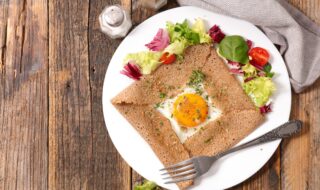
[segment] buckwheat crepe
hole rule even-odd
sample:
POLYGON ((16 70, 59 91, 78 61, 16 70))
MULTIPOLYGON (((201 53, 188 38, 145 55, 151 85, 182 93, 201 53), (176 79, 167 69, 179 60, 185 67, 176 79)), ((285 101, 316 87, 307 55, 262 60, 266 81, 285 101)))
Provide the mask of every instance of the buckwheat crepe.
MULTIPOLYGON (((229 69, 217 54, 214 48, 209 45, 195 45, 186 49, 184 59, 176 62, 170 65, 163 65, 150 75, 146 75, 140 80, 135 82, 125 89, 112 99, 113 104, 149 144, 155 153, 164 165, 168 166, 190 158, 194 156, 204 155, 211 156, 228 149, 233 146, 250 133, 265 119, 256 108, 251 100, 244 92, 241 86, 235 77, 229 73, 229 69), (163 101, 159 96, 159 92, 163 92, 172 97, 178 95, 189 79, 193 70, 201 70, 206 76, 204 83, 204 87, 213 103, 222 113, 220 117, 210 122, 201 130, 190 137, 182 144, 176 134, 172 129, 170 121, 161 114, 153 105, 163 101), (168 88, 168 86, 182 87, 180 88, 168 88)), ((192 184, 192 180, 178 183, 179 189, 184 189, 192 184)))

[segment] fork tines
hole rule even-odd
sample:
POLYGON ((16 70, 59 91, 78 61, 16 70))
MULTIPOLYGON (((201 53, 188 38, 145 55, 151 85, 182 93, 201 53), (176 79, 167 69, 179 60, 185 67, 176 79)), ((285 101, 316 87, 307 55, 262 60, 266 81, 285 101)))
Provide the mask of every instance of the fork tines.
POLYGON ((166 172, 161 174, 163 177, 164 175, 163 180, 169 180, 164 183, 166 184, 175 183, 179 182, 194 179, 196 176, 197 178, 197 172, 194 164, 192 159, 188 159, 190 160, 183 161, 181 162, 162 169, 159 171, 168 171, 166 172))

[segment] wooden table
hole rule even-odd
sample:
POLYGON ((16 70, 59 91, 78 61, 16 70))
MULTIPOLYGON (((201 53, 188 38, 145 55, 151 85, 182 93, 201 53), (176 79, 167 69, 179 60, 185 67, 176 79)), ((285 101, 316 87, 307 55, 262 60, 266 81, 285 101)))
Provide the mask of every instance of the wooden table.
MULTIPOLYGON (((123 5, 131 14, 135 26, 156 12, 146 10, 140 7, 137 0, 68 0, 32 0, 0 0, 0 186, 0 190, 23 189, 56 189, 60 190, 67 189, 101 189, 129 190, 141 177, 130 168, 121 158, 112 144, 105 127, 102 112, 101 95, 104 76, 111 57, 121 40, 112 40, 99 31, 98 16, 104 6, 117 3, 123 5)), ((320 188, 320 79, 316 84, 300 94, 293 94, 291 119, 301 119, 304 123, 304 127, 299 137, 284 141, 270 160, 258 173, 233 189, 307 189, 314 190, 320 188)), ((301 10, 320 25, 320 0, 291 0, 290 2, 301 10)), ((163 10, 178 6, 176 2, 170 2, 163 10)))

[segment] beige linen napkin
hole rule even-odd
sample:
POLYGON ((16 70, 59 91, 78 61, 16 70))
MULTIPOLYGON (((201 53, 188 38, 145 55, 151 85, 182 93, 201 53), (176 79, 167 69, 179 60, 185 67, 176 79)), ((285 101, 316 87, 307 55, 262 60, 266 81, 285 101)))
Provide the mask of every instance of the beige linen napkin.
POLYGON ((178 0, 180 5, 190 5, 200 7, 214 12, 240 18, 248 21, 259 27, 269 38, 273 43, 280 46, 280 51, 286 63, 287 69, 288 69, 291 83, 295 92, 300 93, 307 87, 313 84, 320 75, 320 27, 318 26, 302 13, 287 2, 283 0, 178 0))

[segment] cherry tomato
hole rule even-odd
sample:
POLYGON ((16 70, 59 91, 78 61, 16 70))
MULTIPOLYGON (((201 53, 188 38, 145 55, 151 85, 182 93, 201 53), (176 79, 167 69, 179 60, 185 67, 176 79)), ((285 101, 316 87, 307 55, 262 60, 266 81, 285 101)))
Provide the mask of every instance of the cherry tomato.
POLYGON ((269 53, 263 48, 259 47, 255 47, 253 48, 249 51, 249 55, 255 63, 261 66, 263 66, 267 64, 270 56, 269 57, 269 53))
POLYGON ((164 64, 169 64, 173 63, 176 59, 176 55, 174 54, 169 54, 168 52, 164 52, 166 53, 163 53, 160 59, 160 61, 164 64))

